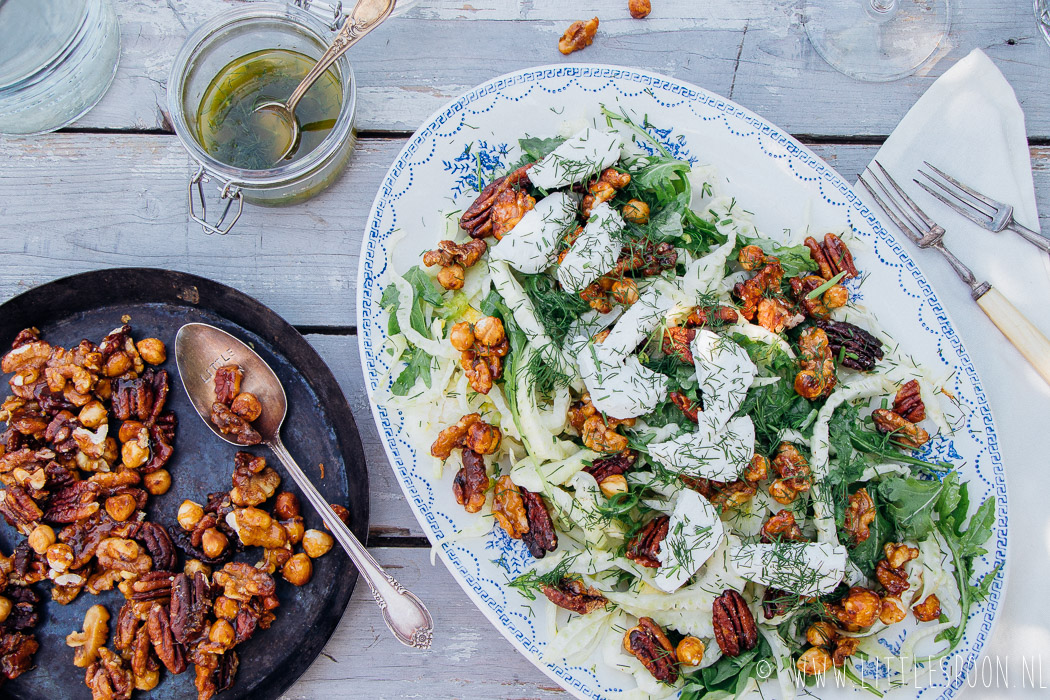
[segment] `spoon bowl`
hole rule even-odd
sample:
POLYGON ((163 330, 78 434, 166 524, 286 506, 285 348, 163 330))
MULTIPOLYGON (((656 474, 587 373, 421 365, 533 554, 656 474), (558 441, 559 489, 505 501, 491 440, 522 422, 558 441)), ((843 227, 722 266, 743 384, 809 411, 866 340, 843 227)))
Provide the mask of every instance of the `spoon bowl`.
POLYGON ((217 436, 234 445, 242 446, 219 431, 211 420, 212 407, 215 402, 214 374, 221 367, 236 363, 243 371, 241 390, 255 395, 262 406, 262 413, 252 424, 262 437, 262 442, 271 449, 357 567, 381 609, 387 626, 403 644, 420 649, 430 648, 434 621, 420 598, 405 589, 379 565, 316 489, 281 441, 280 432, 288 407, 286 392, 272 368, 250 347, 229 333, 208 324, 191 323, 183 326, 176 335, 175 348, 176 363, 185 390, 198 414, 217 436))

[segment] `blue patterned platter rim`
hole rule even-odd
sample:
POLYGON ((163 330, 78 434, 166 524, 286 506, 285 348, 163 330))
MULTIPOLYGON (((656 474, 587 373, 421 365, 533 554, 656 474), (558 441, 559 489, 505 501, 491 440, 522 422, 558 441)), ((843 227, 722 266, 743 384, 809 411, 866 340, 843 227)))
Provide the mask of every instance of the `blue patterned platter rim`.
MULTIPOLYGON (((964 424, 950 436, 932 440, 926 454, 959 463, 975 504, 994 494, 998 501, 990 553, 974 564, 978 578, 1000 566, 988 599, 972 608, 962 643, 941 667, 921 676, 921 683, 893 690, 888 697, 953 698, 959 693, 988 640, 1005 594, 1007 542, 1007 492, 996 432, 986 394, 952 321, 925 276, 894 234, 831 167, 788 134, 731 101, 690 84, 634 68, 577 64, 540 67, 507 74, 470 90, 435 113, 409 140, 383 181, 372 208, 361 253, 358 294, 359 342, 365 379, 371 400, 390 367, 384 348, 387 316, 378 305, 382 290, 391 278, 389 241, 397 239, 396 273, 404 273, 445 231, 445 213, 466 207, 476 194, 478 182, 518 159, 517 139, 525 135, 552 136, 564 127, 598 115, 602 105, 648 119, 648 131, 680 159, 716 166, 728 182, 728 190, 751 212, 764 234, 808 226, 815 231, 852 229, 864 248, 856 252, 859 266, 872 272, 855 295, 879 314, 880 322, 921 364, 945 375, 954 371, 948 385, 962 407, 964 424)), ((579 698, 609 698, 634 685, 633 679, 601 664, 578 666, 543 661, 541 653, 549 638, 543 607, 548 601, 529 601, 505 583, 527 569, 532 559, 520 541, 510 540, 499 527, 480 538, 452 538, 456 532, 475 525, 479 516, 466 514, 453 500, 449 472, 437 483, 425 436, 408 436, 400 414, 371 402, 372 408, 390 463, 421 526, 442 555, 456 580, 493 624, 542 671, 579 698)), ((857 670, 869 678, 885 677, 891 671, 858 661, 857 670)), ((894 631, 879 642, 896 654, 906 633, 894 631)), ((856 689, 830 687, 819 690, 822 698, 854 696, 856 689)), ((776 688, 766 683, 764 697, 776 697, 776 688)))

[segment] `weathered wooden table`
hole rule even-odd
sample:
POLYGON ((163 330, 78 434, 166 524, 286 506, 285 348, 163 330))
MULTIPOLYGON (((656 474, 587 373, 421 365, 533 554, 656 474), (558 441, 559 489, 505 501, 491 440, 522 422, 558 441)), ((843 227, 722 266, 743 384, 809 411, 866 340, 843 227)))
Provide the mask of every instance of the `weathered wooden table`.
MULTIPOLYGON (((356 415, 369 462, 372 505, 370 546, 376 557, 428 603, 436 622, 435 648, 427 654, 408 650, 390 638, 366 589, 361 586, 325 652, 286 697, 437 698, 565 697, 563 692, 515 651, 473 606, 441 564, 430 566, 428 546, 389 468, 367 406, 355 334, 355 284, 365 220, 379 182, 408 135, 433 111, 459 92, 499 74, 537 64, 578 61, 640 66, 691 81, 731 98, 795 134, 852 182, 905 112, 938 75, 973 48, 982 47, 1009 78, 1026 113, 1038 199, 1050 226, 1050 49, 1038 35, 1029 0, 961 0, 956 3, 950 50, 924 74, 887 84, 858 83, 835 72, 816 55, 801 30, 796 0, 653 0, 654 12, 645 22, 630 19, 626 0, 425 0, 405 17, 393 19, 352 50, 358 82, 360 140, 348 171, 334 187, 306 205, 276 210, 249 208, 230 236, 209 236, 187 220, 186 184, 192 165, 172 133, 166 114, 165 86, 171 60, 189 31, 209 16, 240 3, 235 0, 116 0, 124 43, 118 77, 103 102, 73 127, 38 139, 0 141, 0 301, 59 276, 102 267, 143 266, 183 270, 222 281, 258 298, 300 329, 331 366, 356 415), (556 41, 569 21, 599 15, 602 27, 593 46, 568 58, 557 53, 556 41)), ((1014 565, 1008 602, 990 651, 999 654, 1043 654, 1050 684, 1050 606, 1043 583, 1014 565)), ((1031 544, 1036 556, 1046 558, 1045 481, 1030 489, 1009 470, 1012 518, 1025 524, 1015 555, 1031 544)), ((1028 474, 1038 474, 1026 444, 1004 444, 1005 462, 1029 464, 1028 474)), ((999 414, 999 419, 1029 421, 1034 432, 1047 416, 999 414)), ((967 341, 979 369, 985 353, 978 342, 967 341)), ((992 404, 1000 407, 1011 400, 991 386, 992 404)), ((1050 399, 1043 392, 1031 399, 1046 412, 1050 399)))

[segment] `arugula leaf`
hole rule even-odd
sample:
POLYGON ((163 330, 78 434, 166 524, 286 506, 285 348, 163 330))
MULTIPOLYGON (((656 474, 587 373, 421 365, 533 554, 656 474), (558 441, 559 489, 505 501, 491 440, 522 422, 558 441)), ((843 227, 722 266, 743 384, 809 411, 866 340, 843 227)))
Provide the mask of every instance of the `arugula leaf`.
POLYGON ((430 388, 432 380, 431 373, 433 358, 420 349, 410 346, 402 356, 402 360, 408 363, 391 386, 391 393, 398 396, 404 396, 412 389, 418 378, 422 378, 426 386, 430 388))
POLYGON ((903 538, 921 540, 928 536, 935 527, 933 518, 940 500, 947 492, 949 495, 958 489, 957 472, 951 472, 941 481, 932 480, 926 481, 910 478, 895 477, 882 481, 878 487, 878 492, 887 502, 886 511, 898 532, 903 538))
POLYGON ((688 174, 691 169, 690 163, 671 158, 651 156, 646 159, 646 164, 642 170, 632 173, 632 180, 636 187, 653 191, 659 198, 669 200, 674 199, 679 195, 689 190, 688 174))
POLYGON ((519 147, 525 155, 524 163, 539 161, 550 153, 567 140, 561 137, 542 138, 534 137, 526 137, 518 140, 519 147))
MULTIPOLYGON (((426 323, 425 310, 423 304, 426 303, 437 309, 445 304, 443 294, 437 289, 429 276, 417 266, 413 266, 403 277, 412 286, 413 292, 412 306, 410 313, 410 326, 425 337, 430 337, 430 331, 426 323)), ((397 312, 403 302, 396 286, 389 283, 384 289, 379 304, 389 313, 388 334, 393 336, 402 332, 396 317, 397 312)))
POLYGON ((681 700, 701 700, 709 693, 722 692, 734 695, 739 694, 753 676, 760 681, 766 678, 759 678, 759 670, 766 671, 775 665, 771 649, 764 637, 759 636, 759 642, 753 649, 746 651, 735 657, 724 656, 714 663, 686 677, 686 682, 681 695, 681 700))
POLYGON ((388 329, 388 336, 393 336, 401 333, 400 327, 396 315, 397 311, 400 306, 400 294, 395 285, 391 283, 384 288, 380 301, 380 306, 386 310, 389 314, 388 329))

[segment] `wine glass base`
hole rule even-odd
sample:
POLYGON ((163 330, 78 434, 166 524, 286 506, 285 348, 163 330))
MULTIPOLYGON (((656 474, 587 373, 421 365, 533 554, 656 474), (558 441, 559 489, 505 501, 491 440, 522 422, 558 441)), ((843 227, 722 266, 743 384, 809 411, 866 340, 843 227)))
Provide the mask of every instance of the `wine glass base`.
POLYGON ((885 13, 876 12, 872 0, 806 0, 803 16, 803 25, 813 47, 824 60, 839 71, 855 79, 874 82, 891 81, 913 74, 933 57, 944 44, 950 27, 949 0, 898 0, 895 10, 885 13))

